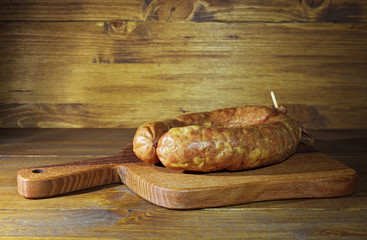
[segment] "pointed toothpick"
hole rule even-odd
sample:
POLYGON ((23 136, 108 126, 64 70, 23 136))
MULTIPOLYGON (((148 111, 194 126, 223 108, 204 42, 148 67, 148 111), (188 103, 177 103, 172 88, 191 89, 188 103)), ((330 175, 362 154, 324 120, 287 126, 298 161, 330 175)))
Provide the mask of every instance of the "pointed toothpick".
POLYGON ((279 106, 278 105, 275 95, 273 91, 271 91, 271 95, 274 105, 275 109, 278 109, 279 106))

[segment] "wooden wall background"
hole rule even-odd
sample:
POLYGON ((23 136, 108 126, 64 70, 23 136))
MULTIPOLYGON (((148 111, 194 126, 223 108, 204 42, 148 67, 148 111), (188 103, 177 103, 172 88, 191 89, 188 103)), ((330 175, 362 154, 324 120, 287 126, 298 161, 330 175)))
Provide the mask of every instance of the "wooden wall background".
POLYGON ((264 1, 242 0, 152 0, 0 0, 0 128, 64 127, 91 128, 112 127, 137 127, 145 121, 168 118, 184 113, 236 106, 244 104, 272 105, 269 92, 273 90, 281 104, 285 104, 308 129, 367 128, 367 0, 280 0, 264 1))

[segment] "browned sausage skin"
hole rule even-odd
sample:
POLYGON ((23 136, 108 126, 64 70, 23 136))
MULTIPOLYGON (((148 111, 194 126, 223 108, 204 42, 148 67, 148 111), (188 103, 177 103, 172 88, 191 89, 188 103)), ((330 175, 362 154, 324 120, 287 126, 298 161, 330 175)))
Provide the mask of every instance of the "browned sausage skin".
POLYGON ((145 162, 150 164, 154 164, 160 162, 156 154, 156 149, 159 138, 170 129, 175 127, 179 127, 186 126, 184 123, 174 119, 168 119, 170 120, 160 121, 148 122, 139 127, 136 132, 133 141, 133 150, 137 157, 145 162))
POLYGON ((133 149, 138 158, 150 164, 158 163, 159 161, 156 152, 157 143, 161 136, 167 132, 172 128, 188 126, 193 125, 197 125, 205 127, 241 128, 253 124, 260 124, 266 122, 269 118, 273 117, 277 114, 269 108, 264 106, 243 106, 235 108, 228 108, 220 109, 209 112, 193 113, 179 116, 174 119, 170 119, 162 121, 147 122, 137 129, 136 133, 133 140, 133 149))
POLYGON ((278 116, 270 118, 267 122, 238 128, 215 127, 210 128, 194 125, 178 128, 172 128, 160 138, 156 151, 160 160, 167 168, 185 170, 208 172, 220 170, 229 170, 233 171, 253 168, 267 165, 277 163, 284 160, 293 154, 301 140, 302 134, 302 129, 297 121, 287 115, 279 114, 278 116))
POLYGON ((183 115, 176 117, 177 120, 183 122, 187 125, 198 125, 206 127, 214 127, 218 126, 227 127, 242 127, 253 124, 260 124, 265 122, 271 117, 276 115, 276 112, 267 107, 263 106, 243 106, 235 108, 228 108, 220 109, 209 112, 195 113, 183 115))

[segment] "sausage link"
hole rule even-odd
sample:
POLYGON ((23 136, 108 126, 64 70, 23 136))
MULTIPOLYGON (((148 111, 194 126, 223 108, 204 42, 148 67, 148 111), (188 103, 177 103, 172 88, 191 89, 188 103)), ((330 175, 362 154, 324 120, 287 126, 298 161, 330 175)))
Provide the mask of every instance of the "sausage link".
POLYGON ((227 127, 244 127, 251 124, 260 124, 265 122, 271 117, 276 115, 276 112, 267 107, 263 106, 253 106, 242 106, 235 108, 226 108, 222 109, 214 110, 210 112, 194 113, 183 115, 176 117, 177 120, 184 122, 187 126, 192 125, 198 125, 208 127, 214 127, 218 126, 227 127))
POLYGON ((156 154, 156 149, 159 138, 170 129, 174 127, 182 127, 187 125, 175 119, 168 119, 170 120, 160 121, 148 122, 139 127, 136 132, 133 141, 133 150, 137 157, 146 162, 150 164, 154 164, 160 162, 156 154))
POLYGON ((264 106, 242 106, 237 108, 227 108, 206 112, 194 113, 178 116, 177 118, 160 121, 148 122, 139 127, 136 132, 133 141, 133 150, 137 157, 150 164, 154 164, 159 162, 156 152, 157 143, 163 134, 172 128, 194 125, 198 125, 206 127, 215 127, 219 126, 226 127, 243 127, 252 124, 258 124, 266 122, 271 117, 277 114, 269 108, 264 106))
POLYGON ((178 128, 172 128, 160 138, 156 152, 160 160, 167 168, 185 170, 208 172, 222 170, 227 170, 234 171, 254 168, 281 162, 293 154, 302 137, 302 130, 298 122, 291 117, 281 114, 272 118, 262 124, 252 125, 241 128, 233 128, 217 127, 207 128, 195 125, 178 128))

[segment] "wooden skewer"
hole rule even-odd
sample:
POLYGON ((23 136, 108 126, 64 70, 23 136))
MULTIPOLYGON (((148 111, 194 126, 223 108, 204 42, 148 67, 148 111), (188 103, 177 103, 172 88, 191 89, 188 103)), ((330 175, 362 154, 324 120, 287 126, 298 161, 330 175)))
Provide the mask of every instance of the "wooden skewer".
POLYGON ((276 110, 277 109, 278 109, 279 106, 278 105, 275 95, 273 91, 271 91, 271 96, 276 110))

